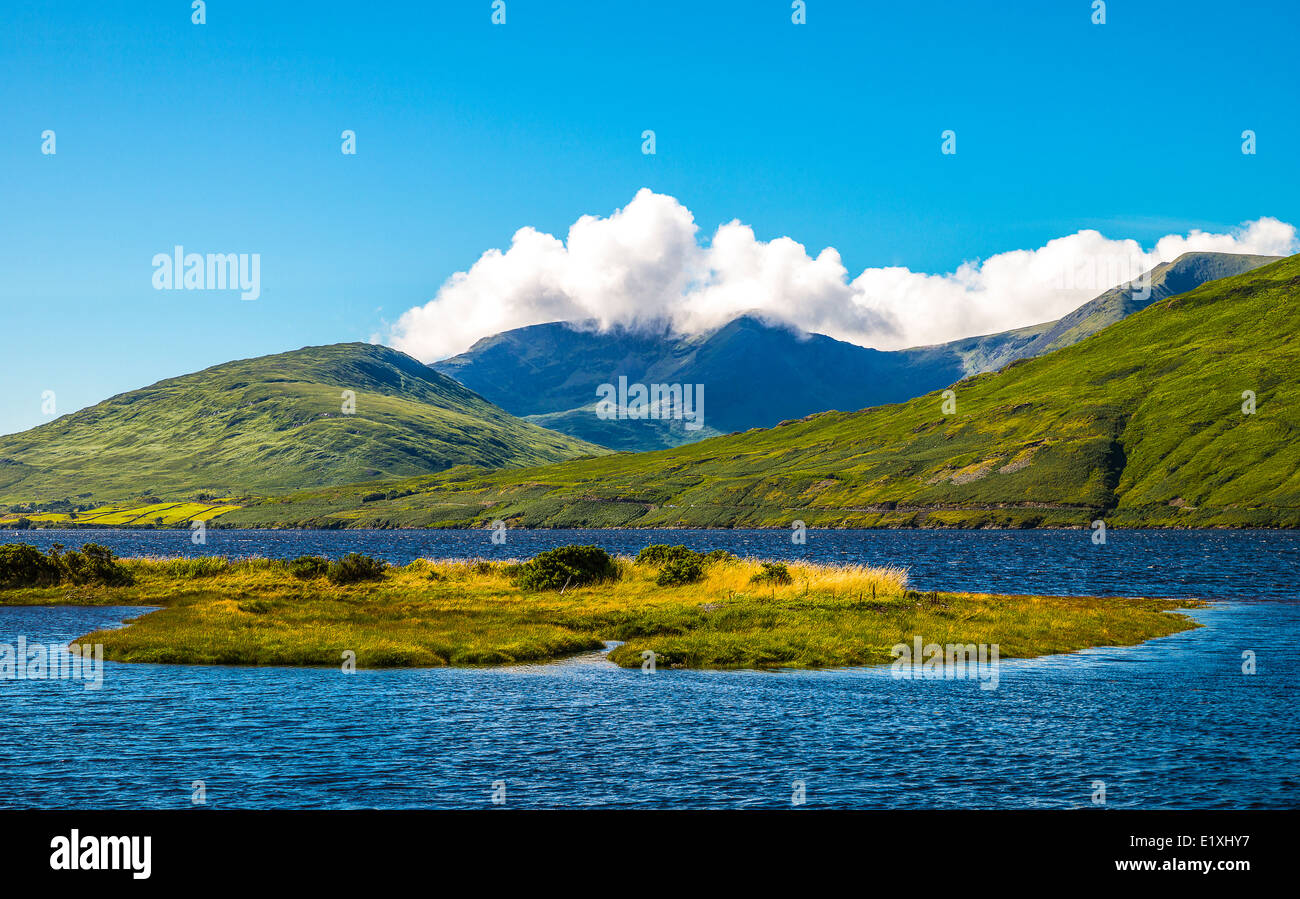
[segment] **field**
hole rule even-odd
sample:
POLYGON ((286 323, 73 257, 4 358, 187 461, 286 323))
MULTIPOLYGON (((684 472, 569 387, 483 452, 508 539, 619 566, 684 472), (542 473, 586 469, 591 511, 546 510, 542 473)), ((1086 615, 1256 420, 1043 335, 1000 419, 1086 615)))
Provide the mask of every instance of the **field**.
POLYGON ((386 571, 381 580, 349 585, 293 576, 286 561, 203 559, 125 561, 135 584, 119 587, 83 585, 0 590, 0 604, 72 604, 161 606, 121 629, 98 631, 75 641, 104 644, 106 659, 128 662, 246 665, 339 666, 350 650, 358 667, 490 665, 550 660, 622 641, 609 657, 624 667, 640 667, 645 650, 655 653, 657 667, 718 668, 815 668, 880 664, 891 660, 890 646, 921 636, 926 642, 999 645, 1002 659, 1068 652, 1096 645, 1128 645, 1198 626, 1174 609, 1199 603, 1117 598, 1069 598, 923 593, 909 590, 903 569, 790 564, 790 583, 759 583, 760 561, 736 559, 708 563, 701 581, 681 586, 658 586, 658 567, 618 558, 618 580, 565 590, 525 591, 516 584, 516 563, 418 560, 386 571))
POLYGON ((111 504, 77 512, 10 513, 0 517, 0 527, 14 525, 21 517, 33 523, 80 527, 131 527, 154 526, 162 527, 184 525, 194 521, 207 521, 239 508, 239 504, 224 500, 215 502, 173 502, 145 504, 111 504))

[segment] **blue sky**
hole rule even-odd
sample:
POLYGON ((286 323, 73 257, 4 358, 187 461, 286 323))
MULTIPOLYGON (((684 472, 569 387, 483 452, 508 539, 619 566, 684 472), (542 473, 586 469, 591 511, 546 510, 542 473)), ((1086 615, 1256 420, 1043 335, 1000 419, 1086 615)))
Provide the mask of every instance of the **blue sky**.
POLYGON ((1220 231, 1263 216, 1300 222, 1300 118, 1295 115, 1297 7, 1293 2, 1110 2, 1105 26, 1092 25, 1090 1, 879 3, 807 0, 807 26, 792 26, 786 0, 627 3, 507 1, 507 25, 491 25, 491 2, 292 4, 212 0, 205 25, 192 25, 188 2, 36 3, 0 6, 0 343, 4 356, 0 434, 42 423, 41 393, 54 389, 60 414, 157 380, 228 360, 314 344, 367 339, 527 224, 561 237, 582 214, 610 215, 646 186, 689 207, 703 237, 735 218, 764 241, 787 235, 815 253, 835 246, 850 273, 892 264, 930 273, 1088 228, 1144 242, 1194 228, 1220 231), (178 243, 194 251, 260 253, 262 296, 250 303, 229 292, 153 290, 151 258, 178 243), (955 158, 937 152, 944 128, 959 135, 955 158), (357 155, 339 152, 343 129, 357 132, 357 155), (1242 155, 1240 133, 1258 134, 1258 154, 1242 155), (641 132, 656 130, 657 155, 641 153, 641 132), (44 130, 56 131, 57 155, 40 153, 44 130))

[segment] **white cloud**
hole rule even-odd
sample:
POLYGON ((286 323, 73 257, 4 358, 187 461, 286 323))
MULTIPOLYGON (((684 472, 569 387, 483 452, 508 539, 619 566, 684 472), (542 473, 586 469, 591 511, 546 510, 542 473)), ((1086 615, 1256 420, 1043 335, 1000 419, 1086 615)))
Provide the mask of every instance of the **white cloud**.
POLYGON ((565 241, 526 226, 515 233, 508 250, 488 249, 468 271, 452 275, 431 302, 403 313, 384 341, 427 362, 462 352, 478 339, 509 329, 556 320, 594 321, 601 327, 665 321, 691 334, 718 326, 747 311, 759 311, 821 333, 866 346, 894 349, 1004 330, 1056 319, 1105 291, 1189 250, 1288 255, 1300 250, 1295 226, 1264 217, 1221 235, 1199 231, 1164 236, 1149 251, 1133 240, 1112 240, 1091 229, 1055 239, 1037 249, 1012 251, 965 263, 952 273, 926 274, 899 267, 868 269, 851 279, 836 249, 825 248, 813 258, 800 243, 786 237, 764 242, 737 220, 722 226, 702 245, 692 213, 674 198, 642 189, 626 207, 605 218, 584 215, 571 227, 565 241))

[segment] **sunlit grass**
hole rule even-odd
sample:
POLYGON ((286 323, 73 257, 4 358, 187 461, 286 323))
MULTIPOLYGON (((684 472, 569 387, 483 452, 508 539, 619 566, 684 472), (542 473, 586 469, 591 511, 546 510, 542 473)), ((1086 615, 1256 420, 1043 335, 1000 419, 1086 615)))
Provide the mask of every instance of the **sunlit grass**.
POLYGON ((55 512, 37 513, 10 513, 0 516, 0 527, 17 522, 19 518, 26 518, 33 523, 122 527, 138 527, 143 525, 168 526, 187 524, 192 521, 208 521, 234 510, 239 509, 239 505, 227 502, 206 503, 194 502, 167 502, 148 504, 111 504, 74 513, 55 512))
POLYGON ((390 569, 381 582, 339 586, 322 579, 298 580, 280 560, 127 560, 137 582, 132 587, 71 587, 13 590, 0 593, 0 602, 162 605, 124 628, 88 634, 77 642, 104 643, 106 658, 120 661, 206 664, 339 666, 351 650, 359 667, 485 665, 553 659, 623 641, 609 656, 623 666, 640 666, 645 649, 655 652, 657 667, 832 667, 887 663, 891 646, 921 636, 925 641, 999 644, 1003 658, 1072 651, 1095 645, 1128 645, 1197 626, 1172 609, 1199 603, 1145 599, 1071 598, 920 593, 908 590, 905 569, 788 563, 792 584, 751 584, 760 562, 737 560, 708 564, 702 582, 674 588, 655 585, 656 568, 619 558, 619 581, 557 592, 523 592, 513 584, 513 563, 421 560, 390 569))

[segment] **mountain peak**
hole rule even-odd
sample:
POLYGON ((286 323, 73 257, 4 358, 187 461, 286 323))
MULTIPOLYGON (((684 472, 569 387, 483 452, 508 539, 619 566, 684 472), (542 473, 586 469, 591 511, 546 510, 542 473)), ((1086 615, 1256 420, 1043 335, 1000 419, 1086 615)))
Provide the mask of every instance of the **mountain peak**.
MULTIPOLYGON (((961 383, 957 411, 944 415, 937 390, 901 403, 853 412, 830 412, 779 427, 716 437, 685 448, 531 470, 523 477, 497 472, 447 485, 425 499, 423 523, 489 519, 506 503, 522 525, 601 526, 616 505, 624 527, 782 527, 796 510, 812 526, 1034 527, 1083 527, 1101 517, 1114 526, 1295 527, 1300 524, 1300 443, 1294 439, 1295 397, 1300 390, 1293 335, 1300 329, 1300 255, 1201 286, 1136 314, 1061 350, 961 383), (1258 408, 1242 409, 1243 390, 1258 394, 1258 408)), ((767 383, 750 391, 767 396, 767 383)))

